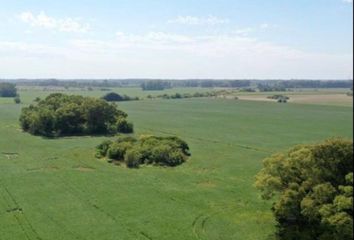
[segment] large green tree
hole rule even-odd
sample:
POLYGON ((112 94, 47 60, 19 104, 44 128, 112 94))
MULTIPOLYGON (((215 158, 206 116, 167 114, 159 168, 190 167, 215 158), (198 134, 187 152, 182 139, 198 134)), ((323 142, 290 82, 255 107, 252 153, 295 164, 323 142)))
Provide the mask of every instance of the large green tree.
POLYGON ((265 199, 275 199, 273 207, 273 211, 278 224, 278 230, 277 235, 278 239, 291 240, 349 240, 353 238, 353 142, 340 139, 332 139, 320 144, 312 145, 297 146, 285 154, 280 153, 272 156, 264 160, 264 167, 257 176, 256 185, 262 192, 265 199))

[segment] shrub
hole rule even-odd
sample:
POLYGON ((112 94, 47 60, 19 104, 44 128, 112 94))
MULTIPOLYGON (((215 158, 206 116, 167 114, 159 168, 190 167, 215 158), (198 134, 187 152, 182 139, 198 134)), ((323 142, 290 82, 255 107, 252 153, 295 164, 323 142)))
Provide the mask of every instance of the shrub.
POLYGON ((127 167, 132 168, 138 168, 139 166, 142 162, 142 155, 139 150, 140 149, 130 149, 128 150, 127 150, 125 155, 124 157, 124 161, 127 167))
POLYGON ((21 100, 19 96, 17 96, 14 98, 14 102, 17 104, 20 104, 21 102, 21 100))
POLYGON ((117 142, 113 142, 110 146, 107 153, 107 158, 115 160, 120 161, 124 160, 124 157, 127 150, 133 146, 130 143, 126 142, 119 143, 117 142))

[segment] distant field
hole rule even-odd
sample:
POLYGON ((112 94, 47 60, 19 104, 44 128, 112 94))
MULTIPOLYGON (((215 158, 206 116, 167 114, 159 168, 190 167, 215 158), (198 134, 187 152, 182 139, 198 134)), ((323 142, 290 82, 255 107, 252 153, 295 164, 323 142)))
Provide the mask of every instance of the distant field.
MULTIPOLYGON (((237 96, 240 100, 255 101, 260 101, 275 102, 275 100, 267 99, 267 97, 276 94, 282 94, 290 97, 289 103, 311 104, 320 105, 347 106, 353 106, 353 97, 347 95, 348 89, 297 89, 290 92, 239 92, 234 89, 232 93, 229 97, 237 96)), ((125 94, 132 97, 136 97, 145 98, 149 95, 154 96, 165 94, 186 93, 192 94, 198 92, 202 93, 207 92, 222 90, 222 88, 174 88, 161 91, 143 91, 139 88, 112 88, 108 91, 103 91, 97 88, 92 91, 72 88, 68 90, 61 88, 47 88, 45 92, 42 87, 28 88, 28 87, 22 90, 20 90, 21 99, 26 103, 30 103, 35 97, 40 97, 42 98, 51 93, 56 92, 66 92, 70 94, 78 94, 88 96, 100 97, 111 91, 121 94, 125 94)), ((0 102, 9 102, 14 101, 11 99, 4 100, 0 98, 0 102)))
POLYGON ((353 96, 347 96, 348 89, 330 89, 314 90, 308 89, 310 90, 305 90, 290 92, 274 92, 264 93, 266 92, 258 93, 241 93, 237 94, 240 100, 263 101, 274 102, 274 100, 266 98, 275 94, 281 94, 290 97, 289 103, 311 104, 320 105, 348 106, 353 106, 353 96))
MULTIPOLYGON (((315 142, 334 136, 353 138, 353 108, 346 106, 332 106, 305 104, 278 104, 261 101, 241 101, 218 99, 147 100, 118 103, 120 107, 127 112, 134 123, 137 134, 178 135, 190 144, 192 156, 187 163, 175 168, 143 167, 137 170, 114 166, 94 158, 94 147, 106 137, 75 137, 55 139, 47 139, 26 134, 19 129, 18 120, 21 107, 29 103, 36 97, 45 97, 51 91, 30 90, 19 92, 24 103, 16 106, 11 99, 0 98, 0 240, 40 239, 45 240, 57 239, 110 240, 116 239, 133 240, 270 240, 275 226, 270 203, 262 201, 253 186, 255 174, 260 170, 262 159, 275 152, 284 150, 296 144, 315 142)), ((143 92, 137 88, 121 88, 113 91, 133 96, 144 96, 161 92, 143 92)), ((106 92, 96 91, 66 91, 70 93, 100 97, 106 92)), ((193 94, 197 89, 173 89, 166 91, 172 93, 189 91, 193 94)), ((211 89, 199 89, 196 91, 207 91, 211 89)))

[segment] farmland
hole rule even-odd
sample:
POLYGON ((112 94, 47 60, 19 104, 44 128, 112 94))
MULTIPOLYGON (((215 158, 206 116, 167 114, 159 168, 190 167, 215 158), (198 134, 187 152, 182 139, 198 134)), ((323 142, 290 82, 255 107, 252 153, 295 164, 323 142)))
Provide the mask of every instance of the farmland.
MULTIPOLYGON (((334 136, 352 138, 352 128, 353 120, 351 98, 341 93, 297 93, 297 96, 326 96, 325 100, 317 102, 313 99, 286 104, 248 99, 257 94, 244 94, 244 100, 215 99, 204 98, 171 100, 160 99, 125 102, 119 103, 119 107, 128 113, 134 124, 136 135, 151 134, 165 136, 176 135, 187 141, 191 149, 192 156, 181 166, 173 168, 143 166, 138 169, 130 169, 120 166, 113 166, 94 157, 95 146, 108 137, 69 137, 50 139, 29 135, 20 130, 18 120, 21 108, 38 97, 42 98, 52 92, 39 89, 24 89, 19 92, 23 103, 15 104, 12 99, 0 98, 0 239, 135 239, 187 239, 203 240, 208 239, 265 240, 272 239, 275 221, 270 210, 272 203, 263 201, 254 187, 254 177, 261 167, 263 158, 297 144, 316 142, 334 136), (331 95, 341 95, 344 101, 332 101, 331 95)), ((114 91, 132 96, 144 97, 148 94, 160 94, 160 91, 142 91, 137 88, 115 88, 114 91)), ((104 91, 61 90, 66 93, 98 97, 103 95, 104 91)), ((208 89, 167 89, 164 93, 191 93, 208 89)))

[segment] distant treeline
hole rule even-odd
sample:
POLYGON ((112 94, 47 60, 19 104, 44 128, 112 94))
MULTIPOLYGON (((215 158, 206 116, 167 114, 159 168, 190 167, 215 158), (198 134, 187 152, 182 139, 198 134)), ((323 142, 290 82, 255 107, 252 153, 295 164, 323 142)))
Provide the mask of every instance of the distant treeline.
POLYGON ((147 99, 159 99, 157 98, 166 99, 175 99, 194 98, 209 98, 213 97, 214 98, 221 97, 232 96, 234 100, 235 99, 239 99, 237 97, 232 95, 235 92, 231 90, 217 90, 219 91, 201 92, 196 92, 192 94, 190 93, 183 93, 167 94, 167 93, 155 96, 149 95, 148 94, 147 99))
POLYGON ((12 83, 7 83, 5 82, 1 83, 0 81, 0 97, 15 97, 17 96, 17 92, 16 85, 12 83))
POLYGON ((353 86, 353 81, 351 80, 326 81, 314 80, 287 80, 285 81, 270 81, 260 82, 257 84, 257 88, 261 91, 265 92, 270 91, 286 91, 286 89, 301 88, 352 88, 353 86))
POLYGON ((103 80, 105 79, 85 80, 78 79, 70 80, 47 79, 33 80, 28 79, 6 80, 4 79, 0 81, 10 81, 21 86, 35 86, 50 87, 48 86, 60 87, 93 88, 130 87, 140 87, 144 90, 162 90, 167 88, 186 87, 217 88, 215 87, 228 88, 261 88, 265 91, 274 88, 282 90, 292 88, 350 88, 354 85, 352 80, 215 80, 207 79, 203 80, 199 79, 181 80, 146 79, 121 79, 117 80, 111 79, 103 80))

